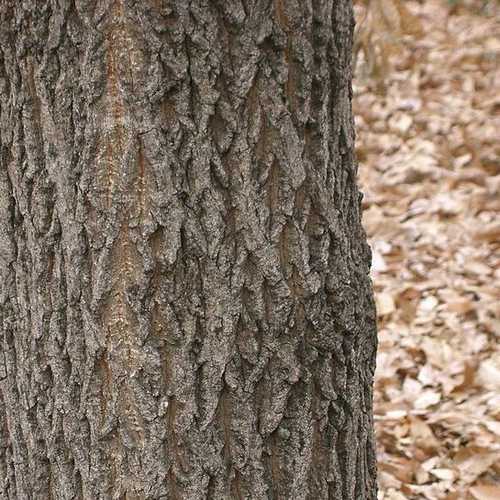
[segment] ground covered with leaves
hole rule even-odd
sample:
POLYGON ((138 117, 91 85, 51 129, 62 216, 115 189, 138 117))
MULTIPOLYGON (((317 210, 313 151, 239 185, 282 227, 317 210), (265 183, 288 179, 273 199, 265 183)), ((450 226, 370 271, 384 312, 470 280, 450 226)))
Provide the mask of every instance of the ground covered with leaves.
POLYGON ((364 222, 373 251, 373 275, 379 318, 379 349, 376 381, 375 416, 378 445, 380 499, 455 499, 500 500, 500 85, 500 4, 496 2, 449 3, 443 0, 398 3, 394 0, 370 0, 370 5, 356 4, 357 28, 357 60, 354 96, 360 181, 364 194, 364 222))

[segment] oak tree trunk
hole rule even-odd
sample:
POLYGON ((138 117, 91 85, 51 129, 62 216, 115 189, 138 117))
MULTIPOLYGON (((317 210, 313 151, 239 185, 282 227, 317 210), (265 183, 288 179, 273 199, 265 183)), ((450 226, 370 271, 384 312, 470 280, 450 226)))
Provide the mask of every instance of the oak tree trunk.
POLYGON ((360 222, 360 194, 357 188, 351 97, 351 52, 353 16, 350 0, 0 0, 0 495, 2 499, 217 499, 376 499, 375 460, 372 432, 372 383, 376 345, 375 315, 369 273, 370 253, 360 222))

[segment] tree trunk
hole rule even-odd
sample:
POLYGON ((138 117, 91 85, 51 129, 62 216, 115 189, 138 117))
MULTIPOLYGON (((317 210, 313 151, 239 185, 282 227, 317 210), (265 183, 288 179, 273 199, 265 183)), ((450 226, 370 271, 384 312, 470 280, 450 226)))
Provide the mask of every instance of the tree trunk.
POLYGON ((375 314, 369 275, 370 253, 360 222, 360 194, 356 186, 350 68, 353 16, 350 0, 97 0, 0 0, 0 344, 0 495, 2 499, 280 499, 376 499, 375 457, 372 433, 372 384, 376 346, 375 314))

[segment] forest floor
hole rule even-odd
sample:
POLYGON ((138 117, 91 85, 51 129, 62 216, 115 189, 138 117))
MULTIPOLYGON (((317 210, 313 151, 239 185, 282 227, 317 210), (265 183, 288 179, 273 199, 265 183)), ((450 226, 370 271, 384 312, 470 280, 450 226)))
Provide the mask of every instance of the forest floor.
POLYGON ((373 252, 373 276, 379 319, 379 347, 375 391, 375 418, 378 447, 380 499, 445 499, 500 500, 500 3, 496 0, 449 3, 444 0, 406 1, 403 6, 394 0, 370 0, 369 15, 361 4, 355 7, 360 51, 354 87, 354 104, 360 184, 364 194, 364 222, 373 252))

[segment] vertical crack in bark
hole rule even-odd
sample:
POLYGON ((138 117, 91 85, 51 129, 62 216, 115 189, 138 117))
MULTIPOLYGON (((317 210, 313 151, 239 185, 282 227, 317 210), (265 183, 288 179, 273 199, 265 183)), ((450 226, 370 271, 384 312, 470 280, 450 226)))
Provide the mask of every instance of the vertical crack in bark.
POLYGON ((178 403, 174 397, 170 397, 168 402, 167 417, 167 436, 170 455, 170 464, 168 472, 168 486, 171 500, 177 500, 180 498, 177 486, 176 479, 175 466, 180 463, 179 458, 179 453, 175 429, 175 421, 178 403))
POLYGON ((293 115, 295 108, 296 95, 295 91, 296 85, 295 65, 292 59, 293 41, 293 34, 290 25, 289 19, 285 9, 286 0, 274 0, 276 16, 279 25, 285 33, 287 38, 286 45, 283 54, 285 64, 288 73, 284 88, 286 100, 290 111, 293 115))
POLYGON ((223 431, 224 439, 224 454, 225 464, 228 474, 231 475, 231 471, 233 472, 234 476, 231 482, 231 491, 235 499, 239 500, 243 498, 241 491, 241 475, 238 469, 234 465, 234 460, 232 448, 232 432, 231 428, 232 422, 230 396, 227 385, 223 381, 223 387, 219 399, 219 421, 223 431))
POLYGON ((279 207, 280 185, 280 167, 277 159, 274 159, 270 167, 267 182, 267 203, 269 210, 269 229, 272 230, 274 223, 276 219, 277 211, 279 207))
POLYGON ((125 341, 130 350, 131 339, 130 322, 128 318, 129 312, 126 303, 126 293, 128 286, 132 283, 133 275, 133 265, 131 255, 131 246, 129 238, 128 215, 127 213, 121 225, 118 237, 113 246, 112 259, 112 278, 117 277, 117 282, 112 293, 113 298, 111 308, 112 312, 112 319, 111 326, 116 325, 116 334, 125 341))
MULTIPOLYGON (((126 165, 125 160, 125 146, 126 136, 132 132, 127 129, 127 125, 134 122, 126 116, 131 112, 127 108, 120 87, 120 79, 125 77, 127 71, 132 93, 135 88, 134 73, 138 72, 140 66, 137 55, 140 51, 132 34, 132 27, 125 17, 123 0, 115 0, 110 11, 111 18, 106 37, 106 59, 107 81, 106 95, 107 105, 105 124, 108 128, 107 133, 107 167, 108 171, 107 180, 107 208, 111 207, 115 193, 125 193, 128 186, 127 177, 123 171, 126 165)), ((138 169, 138 176, 141 180, 144 176, 144 158, 140 139, 138 136, 139 146, 139 152, 137 161, 138 169)), ((138 186, 142 186, 140 181, 138 186)))
MULTIPOLYGON (((134 87, 133 71, 138 67, 137 61, 133 59, 135 51, 134 40, 130 33, 132 29, 125 16, 123 0, 115 0, 110 11, 110 23, 106 37, 106 54, 107 84, 105 96, 106 100, 106 159, 107 173, 106 206, 108 210, 114 207, 117 213, 120 226, 111 250, 111 288, 104 319, 108 331, 107 352, 111 357, 110 368, 111 374, 110 381, 115 387, 108 390, 109 394, 120 389, 124 392, 118 397, 118 407, 122 419, 120 431, 124 439, 131 439, 135 447, 142 448, 145 440, 144 422, 131 385, 141 368, 138 341, 138 323, 127 301, 128 290, 135 284, 139 274, 140 257, 131 238, 129 226, 135 205, 139 217, 143 218, 145 211, 146 188, 145 173, 146 165, 141 141, 137 133, 138 150, 136 160, 136 176, 131 176, 128 171, 127 144, 136 131, 126 128, 135 122, 131 116, 132 111, 125 102, 119 80, 129 77, 132 91, 134 87)), ((125 477, 125 484, 133 486, 134 481, 125 477)), ((129 496, 136 494, 125 488, 125 495, 129 496)))
POLYGON ((146 171, 146 160, 144 154, 142 142, 141 138, 139 136, 138 141, 138 155, 137 162, 138 166, 137 183, 137 218, 142 221, 145 219, 147 212, 147 205, 148 197, 146 171))
POLYGON ((106 93, 108 101, 108 114, 107 118, 110 122, 106 123, 111 130, 107 131, 109 135, 106 147, 107 171, 107 209, 111 207, 115 190, 119 181, 120 169, 119 161, 123 159, 124 123, 124 109, 123 100, 120 93, 118 78, 118 56, 120 40, 119 37, 120 29, 117 25, 121 20, 123 14, 121 1, 115 1, 112 11, 112 14, 115 19, 107 35, 107 89, 106 93))
POLYGON ((292 44, 292 39, 290 35, 288 35, 287 46, 285 52, 285 59, 288 70, 287 80, 285 84, 285 89, 288 105, 291 112, 293 113, 295 108, 294 104, 295 100, 295 79, 294 70, 295 70, 293 61, 291 60, 292 44))
POLYGON ((280 465, 279 448, 277 444, 276 432, 274 432, 267 438, 269 439, 270 455, 270 461, 272 482, 271 486, 272 490, 272 498, 276 500, 280 500, 280 465))
POLYGON ((276 19, 277 19, 280 26, 284 31, 288 31, 289 28, 288 23, 288 19, 285 11, 284 2, 285 0, 274 0, 274 3, 276 15, 276 19))
POLYGON ((33 101, 33 106, 34 130, 37 137, 38 142, 37 146, 42 150, 41 133, 42 129, 41 124, 41 103, 40 98, 37 93, 34 75, 35 68, 33 59, 30 59, 28 66, 28 82, 29 90, 31 97, 33 101))

